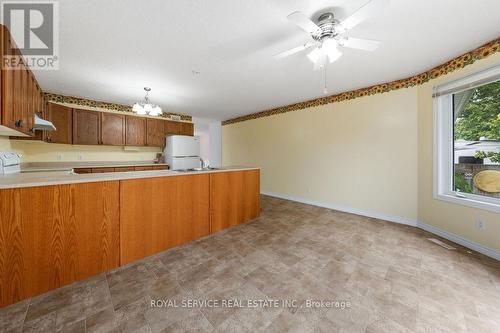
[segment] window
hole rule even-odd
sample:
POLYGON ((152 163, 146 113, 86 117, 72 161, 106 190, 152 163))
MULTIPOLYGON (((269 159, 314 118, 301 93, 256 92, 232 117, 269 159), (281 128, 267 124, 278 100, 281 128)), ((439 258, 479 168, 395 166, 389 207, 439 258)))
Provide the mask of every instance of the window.
POLYGON ((452 202, 500 212, 500 65, 493 68, 447 84, 434 88, 434 194, 436 198, 452 202))

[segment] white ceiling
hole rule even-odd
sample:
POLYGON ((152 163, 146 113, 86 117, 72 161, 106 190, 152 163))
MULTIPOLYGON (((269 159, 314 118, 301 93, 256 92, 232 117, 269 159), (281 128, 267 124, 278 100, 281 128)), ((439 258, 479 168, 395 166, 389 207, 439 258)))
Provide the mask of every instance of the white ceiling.
MULTIPOLYGON (((60 69, 56 71, 39 71, 34 73, 45 91, 118 103, 132 104, 143 97, 143 86, 152 86, 151 100, 161 105, 164 110, 223 120, 279 106, 323 96, 323 74, 312 70, 312 64, 303 52, 277 62, 272 55, 307 41, 307 35, 287 20, 286 15, 298 10, 312 17, 325 8, 334 8, 337 18, 343 19, 367 0, 168 0, 65 0, 60 2, 60 69), (192 70, 199 71, 201 75, 193 75, 192 70)), ((499 36, 500 28, 498 17, 500 0, 393 0, 382 15, 370 18, 350 31, 349 35, 383 41, 382 46, 373 53, 346 49, 342 58, 328 68, 329 95, 336 93, 409 76, 431 68, 499 36)))

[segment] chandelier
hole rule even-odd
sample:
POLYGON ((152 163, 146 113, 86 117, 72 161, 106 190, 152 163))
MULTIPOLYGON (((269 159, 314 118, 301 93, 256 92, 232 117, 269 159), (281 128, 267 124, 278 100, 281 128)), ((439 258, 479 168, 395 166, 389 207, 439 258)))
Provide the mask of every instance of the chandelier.
POLYGON ((144 87, 146 94, 143 101, 135 103, 133 106, 132 111, 140 115, 143 115, 158 116, 162 114, 162 109, 157 105, 151 103, 149 97, 149 93, 152 89, 148 87, 144 87))

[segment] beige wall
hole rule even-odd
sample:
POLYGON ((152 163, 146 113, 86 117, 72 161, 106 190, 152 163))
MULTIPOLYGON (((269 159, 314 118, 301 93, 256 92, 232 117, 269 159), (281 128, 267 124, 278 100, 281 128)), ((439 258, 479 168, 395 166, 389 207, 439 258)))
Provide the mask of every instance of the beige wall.
POLYGON ((432 86, 455 79, 468 73, 500 63, 500 53, 459 71, 421 86, 293 112, 223 126, 222 143, 222 153, 223 165, 256 165, 262 167, 262 191, 271 192, 290 197, 375 216, 387 216, 404 222, 419 221, 436 227, 487 247, 500 250, 500 218, 499 214, 436 200, 432 197, 432 145, 433 139, 432 108, 432 86), (474 220, 477 216, 486 220, 486 231, 479 231, 474 228, 474 220))
POLYGON ((427 83, 418 88, 418 129, 419 147, 418 154, 419 158, 418 173, 419 184, 418 191, 418 203, 419 221, 436 227, 487 247, 500 251, 500 214, 433 199, 433 121, 432 88, 437 85, 460 78, 489 67, 500 64, 500 54, 498 53, 489 58, 479 61, 461 70, 427 83), (486 222, 486 229, 482 231, 475 228, 474 222, 478 216, 486 222))
POLYGON ((150 148, 144 147, 140 148, 136 151, 125 151, 123 147, 103 146, 89 146, 61 144, 51 144, 43 142, 29 142, 18 140, 10 140, 3 138, 0 141, 0 151, 11 151, 23 154, 22 163, 33 162, 72 162, 77 161, 81 162, 90 161, 150 161, 156 159, 156 153, 161 152, 161 148, 150 148), (59 155, 62 159, 58 160, 59 155), (78 159, 81 155, 82 159, 78 159))
POLYGON ((417 94, 413 88, 297 111, 224 126, 222 135, 223 149, 222 153, 223 165, 256 165, 262 167, 262 190, 289 196, 298 197, 341 208, 381 214, 413 221, 417 218, 417 94))

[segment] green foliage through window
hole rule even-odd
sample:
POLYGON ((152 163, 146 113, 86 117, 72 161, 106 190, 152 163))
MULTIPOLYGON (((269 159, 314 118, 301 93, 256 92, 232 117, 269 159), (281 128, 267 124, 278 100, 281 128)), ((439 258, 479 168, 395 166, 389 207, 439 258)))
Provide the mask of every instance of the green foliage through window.
POLYGON ((476 151, 475 156, 477 158, 481 159, 490 158, 491 162, 500 163, 500 153, 496 152, 494 152, 476 151))
POLYGON ((473 193, 473 191, 472 187, 466 180, 463 174, 459 173, 456 172, 454 176, 455 191, 458 191, 466 193, 473 193))
POLYGON ((455 122, 455 140, 461 139, 471 141, 476 141, 483 137, 490 140, 500 141, 500 81, 496 81, 479 87, 474 89, 469 99, 466 103, 455 122))

